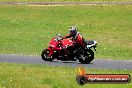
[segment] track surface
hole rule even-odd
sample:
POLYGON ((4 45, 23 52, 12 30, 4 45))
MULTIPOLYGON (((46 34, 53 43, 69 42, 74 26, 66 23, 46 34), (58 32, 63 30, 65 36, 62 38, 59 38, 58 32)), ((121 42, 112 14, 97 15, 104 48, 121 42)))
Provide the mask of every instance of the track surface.
MULTIPOLYGON (((80 65, 81 64, 77 61, 70 61, 66 62, 65 60, 65 62, 59 61, 47 62, 49 61, 43 61, 40 56, 35 56, 19 55, 15 55, 1 54, 0 57, 0 62, 12 63, 16 63, 29 64, 41 64, 41 65, 43 64, 53 66, 65 66, 76 67, 80 65)), ((84 67, 89 68, 94 68, 109 69, 128 69, 132 70, 132 60, 111 60, 99 59, 95 59, 89 64, 82 64, 84 67)))

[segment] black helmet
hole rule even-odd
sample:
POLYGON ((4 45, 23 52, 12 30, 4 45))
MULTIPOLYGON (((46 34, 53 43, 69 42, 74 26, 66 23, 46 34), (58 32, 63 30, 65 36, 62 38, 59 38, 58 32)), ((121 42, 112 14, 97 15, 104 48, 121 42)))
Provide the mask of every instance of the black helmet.
POLYGON ((72 26, 71 28, 70 26, 69 32, 70 30, 70 35, 74 36, 75 34, 76 36, 77 30, 76 26, 72 26))

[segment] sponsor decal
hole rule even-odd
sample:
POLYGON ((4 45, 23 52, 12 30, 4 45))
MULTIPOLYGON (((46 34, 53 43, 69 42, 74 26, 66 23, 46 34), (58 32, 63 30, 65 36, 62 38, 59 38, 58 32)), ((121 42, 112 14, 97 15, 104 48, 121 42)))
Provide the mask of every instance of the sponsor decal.
POLYGON ((85 69, 81 66, 79 68, 79 72, 76 76, 76 80, 78 84, 82 85, 87 84, 94 84, 92 83, 96 84, 94 83, 99 84, 101 83, 104 84, 102 83, 107 84, 119 84, 130 83, 131 79, 131 76, 128 74, 86 74, 86 73, 85 69))

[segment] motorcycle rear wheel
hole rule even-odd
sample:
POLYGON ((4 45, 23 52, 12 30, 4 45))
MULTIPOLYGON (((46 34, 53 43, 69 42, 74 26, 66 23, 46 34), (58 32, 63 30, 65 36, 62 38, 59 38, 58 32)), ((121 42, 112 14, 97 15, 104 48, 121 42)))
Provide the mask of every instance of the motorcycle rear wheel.
POLYGON ((43 60, 48 61, 52 61, 52 58, 48 58, 49 50, 48 49, 44 49, 42 52, 41 56, 43 60))
POLYGON ((94 52, 92 50, 88 50, 86 53, 82 54, 81 53, 78 59, 79 61, 80 62, 84 64, 87 64, 91 62, 94 58, 94 52))

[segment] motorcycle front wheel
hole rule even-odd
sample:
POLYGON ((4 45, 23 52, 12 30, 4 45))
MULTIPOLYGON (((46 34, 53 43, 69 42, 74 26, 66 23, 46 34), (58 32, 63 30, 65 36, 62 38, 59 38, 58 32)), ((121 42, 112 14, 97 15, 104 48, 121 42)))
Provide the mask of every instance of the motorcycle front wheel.
POLYGON ((47 56, 49 55, 49 50, 48 49, 44 49, 42 52, 41 56, 43 60, 48 61, 52 61, 52 58, 47 56))

